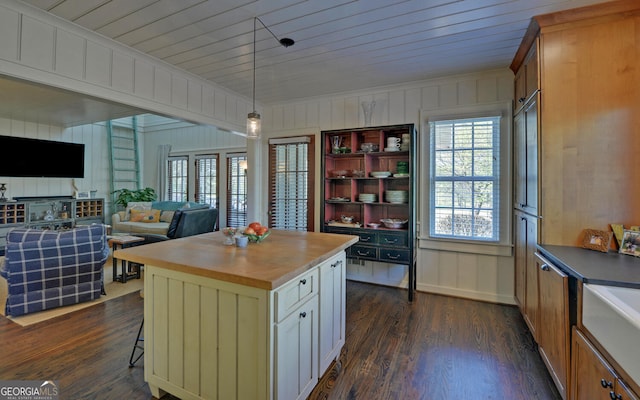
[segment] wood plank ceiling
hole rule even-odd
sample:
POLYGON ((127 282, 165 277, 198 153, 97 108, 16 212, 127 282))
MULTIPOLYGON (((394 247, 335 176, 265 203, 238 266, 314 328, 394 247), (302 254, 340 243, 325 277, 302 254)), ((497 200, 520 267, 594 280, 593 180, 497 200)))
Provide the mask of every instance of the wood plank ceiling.
POLYGON ((22 0, 30 4, 216 83, 244 96, 251 97, 253 77, 253 17, 258 16, 276 36, 293 38, 297 44, 286 49, 258 24, 256 47, 256 99, 263 104, 290 101, 295 99, 408 82, 453 74, 508 67, 532 16, 602 2, 602 0, 201 0, 22 0))

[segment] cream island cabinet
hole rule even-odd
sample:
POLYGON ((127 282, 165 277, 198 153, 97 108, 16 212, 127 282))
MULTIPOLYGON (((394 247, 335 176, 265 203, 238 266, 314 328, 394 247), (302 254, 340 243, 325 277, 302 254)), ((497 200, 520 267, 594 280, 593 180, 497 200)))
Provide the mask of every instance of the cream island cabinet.
POLYGON ((145 377, 155 398, 167 392, 184 399, 303 399, 307 397, 333 360, 339 356, 345 337, 345 250, 358 240, 357 236, 274 230, 262 244, 250 243, 246 249, 223 245, 224 237, 218 232, 118 250, 115 257, 144 264, 144 359, 145 377))

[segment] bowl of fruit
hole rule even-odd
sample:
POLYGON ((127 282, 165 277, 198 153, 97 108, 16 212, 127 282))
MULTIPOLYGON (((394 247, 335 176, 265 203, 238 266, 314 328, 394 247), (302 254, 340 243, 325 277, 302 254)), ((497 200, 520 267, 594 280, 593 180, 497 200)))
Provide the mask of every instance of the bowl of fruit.
POLYGON ((252 222, 243 230, 242 235, 247 236, 250 242, 258 243, 266 239, 270 233, 269 227, 264 226, 258 222, 252 222))

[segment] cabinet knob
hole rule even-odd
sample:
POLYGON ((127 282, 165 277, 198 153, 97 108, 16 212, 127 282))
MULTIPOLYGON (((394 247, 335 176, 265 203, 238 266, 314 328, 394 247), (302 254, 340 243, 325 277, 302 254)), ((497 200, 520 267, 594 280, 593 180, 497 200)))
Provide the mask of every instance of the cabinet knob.
POLYGON ((541 265, 540 269, 543 271, 549 271, 550 268, 548 264, 544 264, 542 265, 541 265))
POLYGON ((302 279, 301 281, 300 279, 300 284, 305 285, 306 285, 306 281, 307 283, 306 279, 302 279))
POLYGON ((519 104, 520 103, 524 103, 526 99, 523 97, 522 97, 518 99, 519 104))
POLYGON ((610 398, 613 400, 622 400, 623 398, 621 394, 615 394, 614 391, 610 391, 610 398))
POLYGON ((613 383, 610 381, 605 380, 607 379, 602 378, 601 381, 601 386, 604 388, 608 388, 606 387, 613 388, 613 383))
POLYGON ((302 312, 299 314, 301 318, 306 318, 306 314, 307 316, 306 312, 302 312))

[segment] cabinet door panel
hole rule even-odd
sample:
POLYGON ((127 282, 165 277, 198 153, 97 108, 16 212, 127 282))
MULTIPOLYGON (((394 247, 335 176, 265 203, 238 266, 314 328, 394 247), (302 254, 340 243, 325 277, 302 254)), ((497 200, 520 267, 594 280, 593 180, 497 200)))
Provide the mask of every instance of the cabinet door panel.
POLYGON ((320 319, 319 326, 320 330, 319 337, 319 370, 318 375, 321 377, 331 364, 333 360, 339 356, 342 347, 345 341, 345 321, 346 283, 345 279, 346 265, 346 260, 343 252, 341 254, 323 263, 319 268, 320 279, 319 308, 319 315, 320 319))
POLYGON ((615 380, 615 376, 609 365, 603 360, 599 354, 587 340, 580 331, 574 328, 573 333, 572 370, 572 400, 579 400, 608 399, 611 391, 613 391, 615 380))
POLYGON ((317 295, 295 311, 276 326, 276 362, 275 371, 277 371, 276 381, 275 398, 280 399, 305 399, 311 391, 317 382, 318 377, 317 372, 318 365, 317 360, 317 326, 318 322, 317 307, 317 295))
POLYGON ((539 294, 539 318, 541 322, 538 327, 538 343, 540 353, 558 389, 564 398, 566 398, 568 377, 570 338, 569 323, 569 309, 568 276, 541 256, 537 255, 539 294))
POLYGON ((537 214, 538 202, 538 102, 536 96, 527 105, 525 109, 526 136, 525 140, 526 152, 526 183, 525 210, 533 214, 537 214))

